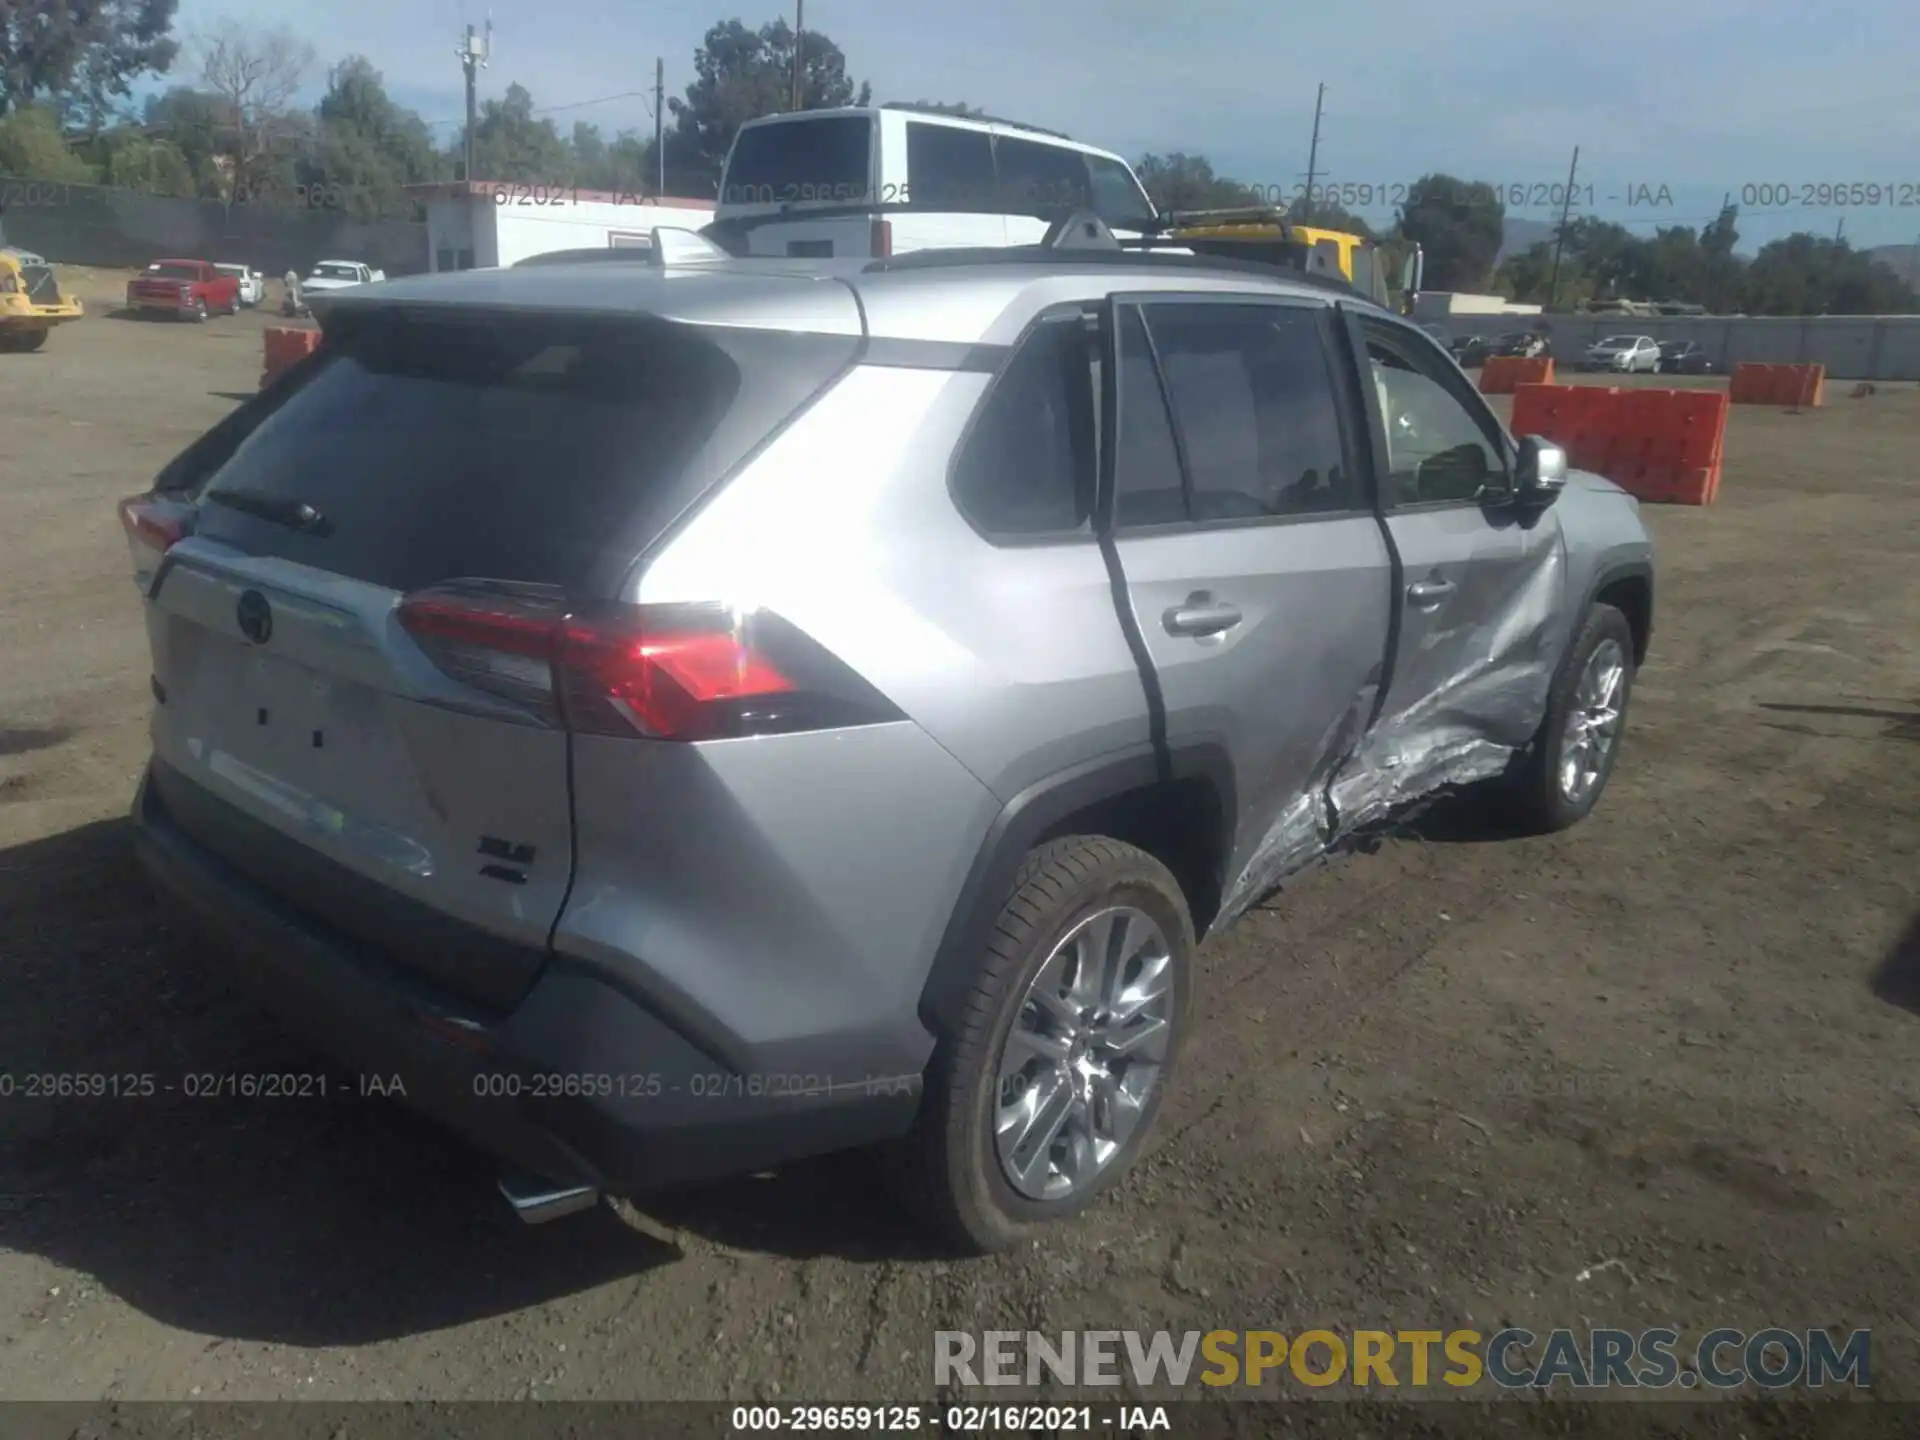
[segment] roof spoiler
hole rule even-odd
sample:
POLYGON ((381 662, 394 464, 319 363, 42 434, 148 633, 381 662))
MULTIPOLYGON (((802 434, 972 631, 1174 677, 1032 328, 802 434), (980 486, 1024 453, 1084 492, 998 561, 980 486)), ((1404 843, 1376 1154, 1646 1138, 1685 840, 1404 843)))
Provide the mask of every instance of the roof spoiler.
POLYGON ((671 268, 679 266, 723 262, 736 258, 701 232, 681 227, 653 227, 650 236, 651 245, 647 260, 654 268, 671 268))

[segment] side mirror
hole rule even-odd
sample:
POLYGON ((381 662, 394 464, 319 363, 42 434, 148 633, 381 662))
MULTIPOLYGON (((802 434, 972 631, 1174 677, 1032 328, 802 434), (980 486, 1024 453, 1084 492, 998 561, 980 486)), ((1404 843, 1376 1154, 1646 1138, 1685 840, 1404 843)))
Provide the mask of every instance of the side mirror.
POLYGON ((1538 434, 1522 438, 1519 446, 1516 479, 1517 498, 1535 503, 1549 503, 1565 488, 1569 467, 1566 451, 1538 434))

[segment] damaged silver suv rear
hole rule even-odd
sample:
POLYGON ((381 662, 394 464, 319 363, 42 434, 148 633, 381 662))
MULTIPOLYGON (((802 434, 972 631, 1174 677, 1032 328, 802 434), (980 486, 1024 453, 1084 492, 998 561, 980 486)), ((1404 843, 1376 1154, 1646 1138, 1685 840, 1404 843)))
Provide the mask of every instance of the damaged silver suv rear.
POLYGON ((1315 858, 1428 795, 1468 785, 1536 832, 1580 821, 1605 789, 1652 624, 1653 560, 1635 501, 1537 438, 1513 438, 1433 338, 1337 284, 1212 258, 1044 247, 847 262, 735 260, 661 231, 650 264, 569 264, 424 277, 320 297, 326 345, 197 445, 125 512, 153 648, 153 756, 136 810, 143 856, 163 888, 216 928, 269 1003, 362 1067, 405 1076, 407 1098, 565 1198, 702 1180, 845 1147, 875 1147, 904 1196, 964 1248, 1000 1249, 1088 1203, 1141 1153, 1191 1030, 1194 947, 1315 858))

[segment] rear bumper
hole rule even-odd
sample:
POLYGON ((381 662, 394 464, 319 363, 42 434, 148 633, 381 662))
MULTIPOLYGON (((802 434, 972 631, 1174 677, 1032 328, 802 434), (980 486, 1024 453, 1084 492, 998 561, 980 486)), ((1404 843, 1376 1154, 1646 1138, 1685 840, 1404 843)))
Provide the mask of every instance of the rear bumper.
POLYGON ((759 1170, 778 1163, 894 1138, 910 1129, 919 1104, 919 1078, 877 1077, 865 1081, 829 1074, 742 1075, 714 1061, 630 997, 558 962, 549 965, 523 1001, 506 1017, 476 1015, 367 954, 314 917, 296 911, 245 878, 179 828, 145 776, 133 808, 137 853, 160 893, 213 935, 218 956, 268 1008, 360 1075, 362 1089, 396 1096, 505 1162, 554 1180, 627 1193, 759 1170))

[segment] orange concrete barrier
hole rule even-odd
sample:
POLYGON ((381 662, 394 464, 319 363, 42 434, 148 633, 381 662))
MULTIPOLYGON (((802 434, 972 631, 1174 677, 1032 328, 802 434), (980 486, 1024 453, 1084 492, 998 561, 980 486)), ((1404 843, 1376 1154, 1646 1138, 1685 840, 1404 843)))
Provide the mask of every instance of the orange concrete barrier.
POLYGON ((1480 392, 1487 394, 1513 394, 1519 384, 1552 384, 1554 379, 1554 363, 1551 357, 1491 356, 1484 362, 1479 381, 1480 392))
POLYGON ((1742 363, 1735 366, 1730 381, 1728 394, 1731 403, 1816 408, 1825 406, 1825 369, 1823 364, 1768 364, 1742 363))
POLYGON ((1717 498, 1722 471, 1729 398, 1718 391, 1630 389, 1617 387, 1522 385, 1515 392, 1511 428, 1515 435, 1539 434, 1567 450, 1571 466, 1604 475, 1643 501, 1705 506, 1717 498))
POLYGON ((318 347, 323 334, 319 329, 288 327, 270 327, 263 332, 264 360, 260 386, 264 388, 318 347))

